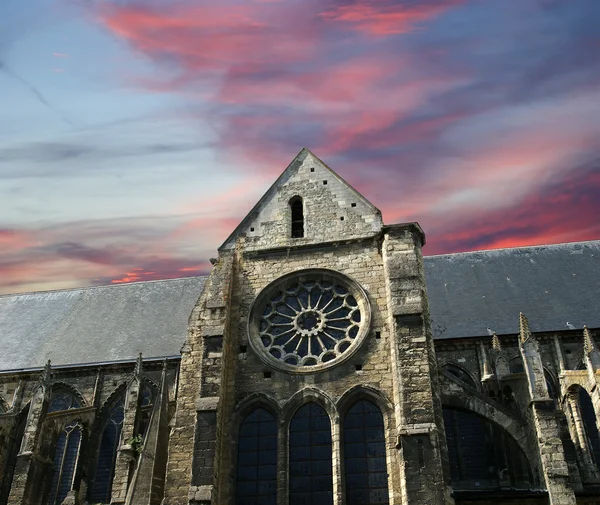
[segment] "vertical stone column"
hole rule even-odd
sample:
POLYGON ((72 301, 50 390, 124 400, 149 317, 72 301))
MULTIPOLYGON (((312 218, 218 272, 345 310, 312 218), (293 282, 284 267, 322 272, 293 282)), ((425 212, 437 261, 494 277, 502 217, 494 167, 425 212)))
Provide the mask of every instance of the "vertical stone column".
POLYGON ((49 360, 43 372, 39 384, 32 397, 26 422, 26 426, 17 460, 11 488, 8 500, 8 505, 32 505, 38 502, 40 490, 40 484, 43 480, 43 474, 51 463, 42 458, 38 452, 39 443, 42 435, 41 430, 43 422, 47 412, 51 393, 51 365, 49 360))
POLYGON ((386 280, 386 286, 389 317, 388 323, 391 339, 392 368, 394 375, 394 399, 398 428, 398 445, 401 463, 399 470, 402 483, 402 504, 452 504, 446 445, 436 361, 432 337, 421 250, 424 239, 423 231, 415 223, 386 227, 382 250, 386 280))
POLYGON ((218 489, 214 486, 218 480, 217 463, 219 436, 219 410, 222 393, 223 344, 228 328, 233 274, 234 252, 221 253, 210 275, 190 318, 188 337, 182 351, 182 359, 180 367, 176 412, 170 435, 164 505, 182 505, 190 503, 207 504, 218 503, 218 489))
POLYGON ((554 401, 549 397, 537 339, 531 334, 527 319, 521 312, 519 323, 520 330, 519 345, 525 368, 530 398, 530 414, 536 431, 541 463, 541 468, 548 493, 550 505, 575 505, 576 501, 574 492, 570 484, 568 467, 560 437, 560 427, 556 417, 554 401))
POLYGON ((124 416, 120 438, 119 447, 115 463, 115 469, 112 486, 111 504, 124 504, 126 499, 132 468, 137 455, 135 450, 129 442, 135 435, 135 428, 137 415, 141 399, 142 377, 142 355, 140 354, 136 363, 133 376, 128 385, 126 393, 124 409, 124 416))

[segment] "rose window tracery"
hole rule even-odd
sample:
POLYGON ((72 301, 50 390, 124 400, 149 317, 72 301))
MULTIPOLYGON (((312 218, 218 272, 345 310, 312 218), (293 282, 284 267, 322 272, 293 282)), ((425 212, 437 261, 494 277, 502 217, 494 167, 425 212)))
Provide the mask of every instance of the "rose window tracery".
POLYGON ((250 342, 262 359, 279 369, 298 372, 311 372, 341 361, 351 355, 364 338, 369 326, 370 312, 366 295, 360 286, 345 276, 329 270, 316 269, 287 275, 273 283, 262 292, 254 303, 250 320, 250 342))

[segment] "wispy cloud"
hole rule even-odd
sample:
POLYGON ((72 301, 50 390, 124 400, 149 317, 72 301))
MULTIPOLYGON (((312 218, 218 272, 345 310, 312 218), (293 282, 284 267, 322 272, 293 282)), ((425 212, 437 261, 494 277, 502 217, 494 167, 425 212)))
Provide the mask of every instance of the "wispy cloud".
MULTIPOLYGON (((4 272, 12 271, 13 287, 22 279, 80 278, 95 282, 122 282, 204 271, 207 259, 303 145, 311 149, 383 210, 385 221, 420 220, 428 236, 427 254, 480 248, 594 238, 600 234, 591 216, 599 213, 598 167, 600 128, 599 2, 591 0, 576 2, 432 0, 311 0, 141 1, 85 3, 91 17, 122 51, 125 67, 114 67, 122 88, 162 106, 156 117, 176 117, 185 127, 186 135, 167 135, 168 127, 149 135, 137 121, 113 129, 104 117, 99 127, 44 141, 21 140, 0 146, 0 177, 12 184, 27 178, 66 183, 90 176, 88 190, 102 173, 134 176, 118 188, 120 197, 136 187, 140 203, 159 173, 163 205, 179 217, 171 221, 142 220, 135 231, 122 223, 106 222, 102 232, 91 222, 73 224, 64 232, 39 226, 8 226, 15 234, 7 238, 16 254, 5 257, 4 272), (194 197, 174 198, 176 170, 187 166, 186 176, 201 169, 207 183, 230 177, 232 189, 210 192, 200 186, 194 197), (211 153, 199 167, 195 145, 211 153), (65 265, 79 265, 72 276, 65 265)), ((26 81, 19 81, 41 104, 51 107, 43 94, 26 81)), ((53 59, 67 62, 66 53, 54 52, 53 59)), ((122 98, 117 107, 127 109, 127 100, 122 98)), ((55 80, 70 79, 70 72, 55 80)))

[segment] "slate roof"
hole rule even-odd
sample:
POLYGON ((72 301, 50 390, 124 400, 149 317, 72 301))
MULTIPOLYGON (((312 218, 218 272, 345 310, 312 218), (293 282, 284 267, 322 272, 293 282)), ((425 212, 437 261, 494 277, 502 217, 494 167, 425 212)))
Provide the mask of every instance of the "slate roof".
MULTIPOLYGON (((205 276, 78 289, 0 296, 0 370, 42 367, 49 358, 54 365, 97 363, 134 359, 141 351, 145 358, 177 356, 186 337, 189 315, 204 286, 205 276)), ((500 334, 518 333, 518 315, 521 311, 528 317, 532 331, 566 330, 567 320, 579 329, 586 323, 590 328, 600 328, 600 241, 587 242, 430 256, 424 259, 434 334, 439 339, 486 336, 488 326, 500 334)))
POLYGON ((425 269, 434 337, 443 339, 487 335, 488 326, 499 334, 518 334, 519 311, 527 316, 532 332, 560 330, 567 330, 567 321, 580 330, 585 323, 589 328, 600 328, 600 241, 595 241, 506 249, 483 251, 424 257, 425 269))
POLYGON ((117 361, 135 358, 142 351, 144 358, 177 356, 186 338, 188 319, 204 285, 205 277, 196 277, 76 289, 0 296, 0 370, 11 370, 43 366, 50 358, 53 365, 78 364, 117 361))

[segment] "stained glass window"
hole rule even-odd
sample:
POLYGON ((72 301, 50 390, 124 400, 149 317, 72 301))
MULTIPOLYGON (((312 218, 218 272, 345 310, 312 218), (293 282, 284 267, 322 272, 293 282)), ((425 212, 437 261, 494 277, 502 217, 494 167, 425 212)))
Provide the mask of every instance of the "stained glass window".
POLYGON ((452 485, 455 490, 490 489, 496 489, 500 487, 509 487, 517 489, 526 489, 531 487, 533 481, 531 471, 527 459, 515 440, 504 429, 469 411, 451 408, 444 408, 444 421, 450 464, 452 485))
POLYGON ((77 422, 73 422, 68 425, 64 429, 57 440, 56 449, 53 465, 53 473, 51 489, 48 500, 48 505, 60 505, 73 486, 76 466, 78 458, 82 432, 81 425, 77 422))
POLYGON ((356 403, 349 409, 344 418, 343 431, 343 448, 345 476, 346 498, 347 505, 387 505, 389 501, 384 428, 383 417, 378 407, 369 401, 361 400, 356 403))
POLYGON ((246 417, 240 428, 238 443, 237 482, 237 505, 276 505, 277 501, 277 425, 274 416, 262 408, 257 408, 246 417))
POLYGON ((289 505, 331 505, 333 501, 332 460, 332 441, 330 420, 324 409, 315 403, 308 403, 297 411, 290 424, 289 435, 289 505))
POLYGON ((49 405, 48 412, 62 411, 82 407, 81 403, 77 397, 70 392, 62 390, 56 391, 58 392, 53 392, 51 400, 49 405))
POLYGON ((124 415, 124 396, 121 396, 114 404, 110 411, 109 416, 104 425, 103 429, 98 457, 96 472, 91 498, 92 503, 109 503, 110 499, 114 469, 124 415))

